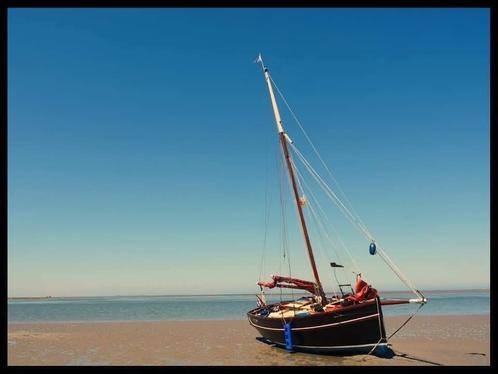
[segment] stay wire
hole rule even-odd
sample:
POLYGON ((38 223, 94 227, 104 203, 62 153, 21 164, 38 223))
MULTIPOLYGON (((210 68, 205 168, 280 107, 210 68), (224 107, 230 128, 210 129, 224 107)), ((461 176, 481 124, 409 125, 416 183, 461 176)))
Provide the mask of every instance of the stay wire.
POLYGON ((271 190, 269 194, 269 174, 268 158, 267 156, 266 169, 266 177, 265 198, 264 227, 264 235, 262 253, 261 259, 260 268, 259 280, 262 281, 262 276, 265 271, 265 262, 267 243, 268 233, 268 229, 270 218, 272 199, 271 190))
POLYGON ((297 117, 285 98, 285 97, 272 77, 269 75, 270 79, 275 87, 279 95, 287 108, 303 133, 308 142, 312 148, 315 154, 318 158, 330 177, 336 185, 339 191, 349 206, 360 222, 364 225, 359 215, 357 214, 347 196, 341 187, 338 181, 334 176, 330 169, 324 161, 319 152, 311 140, 300 121, 297 117))
MULTIPOLYGON (((329 264, 331 261, 330 256, 326 248, 325 241, 321 232, 320 231, 320 225, 323 231, 323 226, 316 215, 313 208, 311 204, 311 200, 308 199, 307 202, 303 203, 303 209, 304 213, 308 215, 308 222, 312 220, 315 224, 318 229, 315 230, 320 240, 320 245, 318 245, 321 255, 327 257, 329 264)), ((306 198, 306 191, 304 187, 305 183, 303 179, 301 182, 302 175, 291 158, 291 163, 292 167, 295 172, 296 179, 298 188, 302 193, 304 198, 306 198)), ((333 290, 334 294, 336 294, 335 287, 333 290)), ((338 257, 338 255, 333 246, 334 251, 338 257)), ((308 191, 311 193, 311 190, 308 191)))
MULTIPOLYGON (((329 224, 338 238, 342 246, 342 247, 348 255, 351 261, 354 268, 359 272, 361 272, 359 267, 356 261, 349 250, 341 239, 337 232, 333 226, 330 222, 327 216, 318 202, 318 200, 311 191, 311 190, 312 189, 308 188, 315 199, 319 208, 329 224)), ((318 181, 315 177, 311 172, 308 167, 304 164, 302 160, 300 160, 314 179, 318 181)), ((348 220, 354 225, 354 223, 349 218, 348 220)), ((294 145, 293 148, 294 150, 298 150, 297 149, 294 145)), ((299 156, 297 157, 300 158, 299 154, 295 153, 299 156)), ((328 192, 324 190, 326 194, 328 192)), ((324 189, 321 185, 322 189, 324 189)))
MULTIPOLYGON (((337 196, 311 166, 294 144, 291 144, 292 148, 295 152, 299 159, 329 197, 340 209, 344 213, 346 218, 364 234, 371 242, 375 242, 374 238, 364 226, 355 219, 351 212, 347 210, 347 209, 337 196)), ((402 273, 401 271, 394 263, 380 246, 377 246, 377 251, 383 260, 406 286, 419 297, 421 297, 421 295, 402 273)))

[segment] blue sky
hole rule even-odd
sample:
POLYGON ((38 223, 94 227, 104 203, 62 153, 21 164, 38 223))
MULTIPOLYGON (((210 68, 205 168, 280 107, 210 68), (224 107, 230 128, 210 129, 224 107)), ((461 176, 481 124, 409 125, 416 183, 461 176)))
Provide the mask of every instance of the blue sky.
MULTIPOLYGON (((218 293, 256 291, 264 234, 265 191, 277 202, 276 133, 268 95, 260 67, 252 62, 261 51, 273 76, 362 219, 397 264, 420 289, 489 287, 489 11, 480 9, 9 9, 8 22, 8 296, 218 293)), ((371 283, 379 289, 404 289, 379 258, 368 255, 368 242, 349 233, 338 219, 336 226, 371 283)), ((308 279, 311 275, 292 209, 288 209, 292 274, 308 279)), ((270 216, 265 277, 276 272, 280 265, 278 212, 270 216)), ((284 125, 301 149, 312 156, 305 140, 282 106, 284 125)), ((325 258, 317 255, 326 289, 331 276, 325 258)))

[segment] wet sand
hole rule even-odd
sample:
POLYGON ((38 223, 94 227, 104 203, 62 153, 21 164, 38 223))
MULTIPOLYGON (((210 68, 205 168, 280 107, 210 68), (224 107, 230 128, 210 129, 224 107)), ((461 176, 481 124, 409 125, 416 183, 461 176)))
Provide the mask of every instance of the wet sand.
MULTIPOLYGON (((283 349, 257 341, 258 333, 247 321, 211 321, 103 322, 8 324, 8 365, 245 365, 404 365, 490 365, 490 315, 475 316, 416 316, 391 339, 392 348, 396 355, 392 358, 381 358, 370 355, 336 356, 299 353, 288 353, 283 349)), ((399 327, 406 317, 385 317, 388 335, 399 327)))

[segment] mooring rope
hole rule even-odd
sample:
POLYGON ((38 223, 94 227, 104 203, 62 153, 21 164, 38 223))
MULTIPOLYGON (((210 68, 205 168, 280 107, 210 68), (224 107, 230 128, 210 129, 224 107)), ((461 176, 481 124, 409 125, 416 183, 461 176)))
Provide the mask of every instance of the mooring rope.
POLYGON ((411 320, 419 311, 425 304, 423 303, 421 303, 417 309, 402 325, 387 338, 387 340, 389 340, 411 320))

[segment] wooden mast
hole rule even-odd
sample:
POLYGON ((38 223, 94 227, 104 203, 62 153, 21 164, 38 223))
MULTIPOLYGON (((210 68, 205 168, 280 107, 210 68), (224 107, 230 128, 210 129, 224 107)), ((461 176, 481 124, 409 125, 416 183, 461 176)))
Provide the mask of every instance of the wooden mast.
POLYGON ((317 269, 309 236, 303 212, 298 189, 290 155, 287 144, 290 139, 283 129, 282 122, 274 94, 270 78, 268 69, 264 64, 260 53, 256 62, 261 62, 263 68, 265 79, 267 83, 273 110, 274 112, 276 124, 279 135, 281 147, 285 158, 294 195, 303 235, 314 277, 318 289, 317 291, 322 300, 322 304, 326 304, 327 302, 325 294, 323 290, 317 269))

